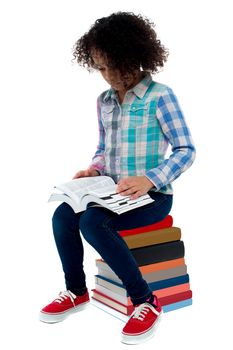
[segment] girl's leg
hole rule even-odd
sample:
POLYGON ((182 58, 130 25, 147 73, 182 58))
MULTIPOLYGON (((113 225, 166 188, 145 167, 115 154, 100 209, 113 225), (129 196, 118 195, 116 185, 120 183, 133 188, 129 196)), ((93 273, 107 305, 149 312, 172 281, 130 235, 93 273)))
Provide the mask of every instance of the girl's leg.
POLYGON ((118 231, 125 229, 131 229, 136 227, 149 225, 166 217, 170 210, 172 205, 172 196, 159 193, 150 194, 155 201, 145 206, 120 215, 115 214, 106 209, 99 207, 89 207, 80 218, 80 229, 84 237, 97 251, 122 281, 126 288, 134 305, 144 303, 151 295, 151 291, 147 283, 143 278, 136 262, 128 247, 125 242, 119 234, 118 231))
POLYGON ((67 204, 63 202, 55 211, 52 219, 53 231, 55 240, 57 248, 61 261, 65 277, 65 282, 67 290, 69 290, 78 295, 82 295, 86 290, 86 286, 85 275, 83 269, 83 246, 79 231, 79 220, 82 214, 82 213, 75 214, 72 208, 67 204))

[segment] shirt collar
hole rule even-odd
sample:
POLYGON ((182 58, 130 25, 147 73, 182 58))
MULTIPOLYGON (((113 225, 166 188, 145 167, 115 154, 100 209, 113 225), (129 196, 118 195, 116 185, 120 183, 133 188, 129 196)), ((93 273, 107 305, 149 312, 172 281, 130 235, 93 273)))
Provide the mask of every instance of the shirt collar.
POLYGON ((150 73, 149 72, 145 72, 144 78, 135 86, 132 89, 128 90, 134 92, 135 95, 141 99, 143 98, 149 87, 152 81, 152 78, 150 73))
MULTIPOLYGON (((131 89, 127 91, 129 92, 130 91, 134 93, 135 95, 141 99, 143 98, 150 85, 152 81, 152 78, 150 73, 149 72, 145 72, 145 75, 143 79, 135 86, 131 89)), ((103 99, 105 103, 108 99, 116 99, 116 93, 114 89, 110 88, 106 93, 103 99)))

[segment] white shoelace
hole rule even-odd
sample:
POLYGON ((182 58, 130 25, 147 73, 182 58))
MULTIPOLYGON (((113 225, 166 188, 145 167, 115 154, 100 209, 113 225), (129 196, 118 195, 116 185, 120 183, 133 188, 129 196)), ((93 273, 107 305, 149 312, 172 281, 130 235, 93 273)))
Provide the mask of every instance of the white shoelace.
POLYGON ((68 290, 60 292, 58 297, 53 301, 55 302, 62 303, 65 299, 70 298, 70 299, 73 304, 74 305, 75 305, 74 302, 74 300, 76 297, 71 291, 68 290))
POLYGON ((158 316, 159 316, 160 313, 150 304, 148 303, 144 303, 135 308, 135 309, 131 317, 135 318, 141 321, 143 321, 145 317, 149 311, 150 310, 158 316))

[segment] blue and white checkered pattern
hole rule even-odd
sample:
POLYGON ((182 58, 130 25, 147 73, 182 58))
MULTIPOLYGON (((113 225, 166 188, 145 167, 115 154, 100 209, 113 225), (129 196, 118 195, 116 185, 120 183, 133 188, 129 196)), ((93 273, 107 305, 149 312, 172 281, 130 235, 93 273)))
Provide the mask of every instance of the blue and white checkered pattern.
POLYGON ((147 73, 142 81, 133 88, 129 90, 125 96, 123 103, 120 105, 115 91, 111 89, 102 93, 97 100, 97 104, 99 128, 99 143, 95 154, 92 160, 91 167, 97 169, 101 175, 106 175, 110 176, 117 182, 120 178, 124 178, 130 176, 136 176, 145 175, 154 183, 156 190, 168 194, 172 194, 173 192, 171 184, 180 174, 190 167, 195 157, 195 149, 190 132, 176 98, 172 90, 165 85, 153 81, 150 74, 147 73), (172 152, 166 160, 165 156, 170 143, 172 152))

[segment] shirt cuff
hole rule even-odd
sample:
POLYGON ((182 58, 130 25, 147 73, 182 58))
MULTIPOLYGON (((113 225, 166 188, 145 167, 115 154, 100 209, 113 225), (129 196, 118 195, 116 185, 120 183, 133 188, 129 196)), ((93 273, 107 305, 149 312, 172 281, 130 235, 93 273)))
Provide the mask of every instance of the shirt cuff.
POLYGON ((102 170, 97 166, 95 166, 91 165, 90 167, 89 165, 89 169, 91 169, 96 170, 99 174, 100 175, 104 175, 104 171, 102 170))
POLYGON ((153 188, 155 191, 159 191, 161 188, 165 186, 164 184, 155 173, 155 169, 151 170, 150 170, 146 172, 145 176, 154 184, 154 188, 153 188))

